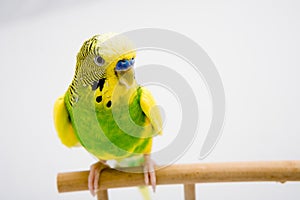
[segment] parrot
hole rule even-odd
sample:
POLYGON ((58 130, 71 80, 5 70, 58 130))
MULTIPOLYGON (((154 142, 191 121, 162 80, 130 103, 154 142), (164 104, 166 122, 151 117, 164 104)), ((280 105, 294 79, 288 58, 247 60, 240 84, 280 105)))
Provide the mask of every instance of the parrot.
POLYGON ((162 119, 160 111, 152 94, 146 87, 138 84, 135 78, 134 66, 136 57, 136 51, 133 42, 127 37, 121 34, 113 33, 105 33, 95 35, 83 43, 77 55, 75 73, 71 83, 65 93, 56 100, 54 106, 54 123, 57 134, 62 144, 69 148, 74 147, 82 147, 97 159, 97 162, 91 165, 88 180, 88 187, 91 194, 95 196, 100 184, 100 176, 102 171, 109 167, 107 161, 112 160, 123 165, 127 162, 127 166, 133 166, 138 165, 142 166, 145 185, 151 185, 154 192, 156 187, 155 164, 151 157, 152 143, 153 137, 162 134, 162 119))

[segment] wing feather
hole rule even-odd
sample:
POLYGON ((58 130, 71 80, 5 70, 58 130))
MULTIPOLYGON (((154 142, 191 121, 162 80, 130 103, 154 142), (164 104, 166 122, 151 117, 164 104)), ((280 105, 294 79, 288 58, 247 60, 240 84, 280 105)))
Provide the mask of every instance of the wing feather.
POLYGON ((70 147, 80 146, 80 144, 75 134, 74 129, 70 120, 69 114, 64 101, 64 95, 63 95, 56 100, 54 107, 54 122, 56 130, 61 141, 65 146, 70 147))
POLYGON ((141 87, 142 91, 140 99, 140 104, 143 111, 149 120, 153 128, 156 133, 161 135, 162 133, 162 125, 163 127, 161 115, 159 108, 156 103, 154 98, 149 90, 144 87, 141 87))

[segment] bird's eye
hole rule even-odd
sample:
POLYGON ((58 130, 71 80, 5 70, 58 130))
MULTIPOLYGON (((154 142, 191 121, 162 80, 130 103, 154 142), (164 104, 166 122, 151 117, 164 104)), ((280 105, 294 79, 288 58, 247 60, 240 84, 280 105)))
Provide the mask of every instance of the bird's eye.
POLYGON ((99 66, 103 66, 105 62, 105 60, 100 56, 96 56, 94 59, 95 64, 99 66))

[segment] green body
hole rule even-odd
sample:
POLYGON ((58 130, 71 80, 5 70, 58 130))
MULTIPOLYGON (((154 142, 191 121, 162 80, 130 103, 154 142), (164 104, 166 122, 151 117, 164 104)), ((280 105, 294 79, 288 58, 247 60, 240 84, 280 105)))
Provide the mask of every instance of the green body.
POLYGON ((65 97, 65 102, 77 137, 83 147, 97 158, 105 160, 115 159, 116 160, 139 154, 145 153, 147 148, 151 148, 152 138, 148 137, 143 138, 143 135, 151 135, 152 129, 146 126, 146 117, 140 105, 140 99, 142 91, 141 87, 136 87, 133 92, 125 91, 113 102, 109 109, 106 104, 101 102, 99 104, 95 99, 95 92, 86 88, 82 88, 82 90, 78 91, 78 101, 72 105, 69 103, 71 93, 67 93, 65 97), (133 93, 134 97, 130 104, 128 104, 128 99, 133 93), (132 121, 139 127, 131 126, 132 121), (131 119, 128 119, 128 111, 129 111, 131 119), (120 128, 120 122, 122 127, 125 131, 120 128), (117 124, 115 118, 119 119, 117 124), (115 112, 113 114, 113 108, 115 112))

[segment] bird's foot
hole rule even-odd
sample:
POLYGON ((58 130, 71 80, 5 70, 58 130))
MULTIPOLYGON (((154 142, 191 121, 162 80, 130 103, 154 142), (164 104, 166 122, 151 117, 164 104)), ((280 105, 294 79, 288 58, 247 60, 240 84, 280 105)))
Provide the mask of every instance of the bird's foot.
POLYGON ((90 193, 94 196, 95 196, 97 191, 99 187, 99 182, 101 171, 105 169, 105 168, 109 168, 109 167, 104 160, 100 160, 100 161, 92 165, 91 164, 90 171, 88 179, 88 186, 90 193))
POLYGON ((144 174, 145 184, 148 185, 150 184, 148 183, 151 183, 153 191, 154 193, 156 189, 156 180, 155 169, 155 165, 154 161, 150 158, 150 155, 146 154, 148 155, 144 155, 144 174))

